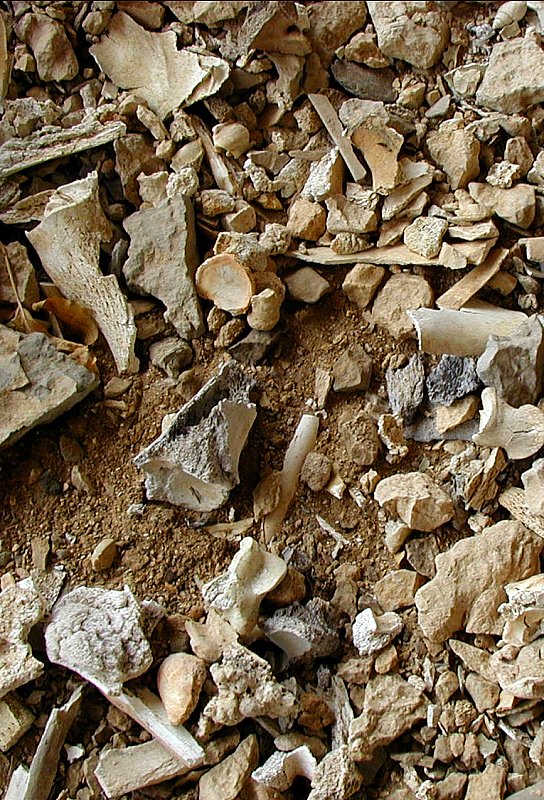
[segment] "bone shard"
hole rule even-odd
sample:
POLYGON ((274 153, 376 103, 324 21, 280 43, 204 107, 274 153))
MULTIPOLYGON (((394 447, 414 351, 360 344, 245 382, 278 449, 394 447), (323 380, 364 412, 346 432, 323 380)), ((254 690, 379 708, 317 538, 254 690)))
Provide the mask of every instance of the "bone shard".
POLYGON ((306 744, 287 752, 275 751, 263 765, 252 773, 252 777, 255 782, 278 791, 285 791, 290 788, 295 778, 302 777, 311 781, 314 775, 317 761, 306 744))
POLYGON ((248 400, 253 384, 247 380, 239 366, 233 361, 224 364, 217 375, 207 382, 193 398, 174 415, 169 427, 134 459, 135 464, 146 472, 145 486, 148 498, 167 502, 200 511, 209 511, 219 507, 226 501, 232 488, 239 482, 238 467, 241 452, 256 416, 256 406, 248 400))
POLYGON ((265 595, 277 586, 287 573, 287 566, 283 560, 260 547, 250 536, 241 541, 239 551, 234 557, 226 573, 213 579, 202 587, 203 601, 230 623, 237 632, 243 635, 249 635, 257 624, 261 602, 265 595))
POLYGON ((51 197, 45 209, 43 220, 37 227, 27 233, 27 237, 38 253, 44 268, 61 293, 69 300, 73 300, 90 309, 99 328, 108 342, 119 371, 137 372, 139 367, 134 351, 136 329, 131 308, 122 292, 114 275, 103 276, 99 267, 100 242, 111 239, 111 227, 100 206, 98 195, 98 175, 95 171, 85 178, 60 187, 51 197))
POLYGON ((500 398, 495 388, 487 387, 482 391, 482 400, 483 408, 480 412, 480 427, 478 433, 473 436, 473 441, 482 446, 503 447, 510 459, 515 460, 526 458, 536 453, 544 444, 544 413, 536 406, 528 404, 515 408, 511 406, 500 398))
POLYGON ((141 675, 151 666, 153 659, 150 646, 142 629, 140 608, 127 586, 121 591, 107 590, 96 587, 79 587, 64 595, 55 605, 45 632, 46 649, 50 660, 76 672, 94 682, 99 682, 111 694, 118 692, 123 682, 141 675))
POLYGON ((509 601, 501 604, 498 610, 505 622, 501 638, 504 643, 518 646, 522 646, 531 642, 544 634, 544 575, 537 574, 520 581, 508 584, 504 588, 509 601))

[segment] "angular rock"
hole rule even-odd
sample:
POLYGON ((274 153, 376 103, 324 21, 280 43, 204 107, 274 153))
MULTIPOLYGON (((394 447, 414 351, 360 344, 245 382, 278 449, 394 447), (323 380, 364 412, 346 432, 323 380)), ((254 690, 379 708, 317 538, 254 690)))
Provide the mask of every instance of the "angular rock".
POLYGON ((455 401, 480 388, 480 380, 476 368, 476 364, 474 358, 451 355, 442 355, 438 365, 427 375, 426 386, 429 399, 432 404, 449 406, 455 401))
POLYGON ((277 586, 287 573, 287 566, 283 560, 260 547, 251 537, 246 537, 240 543, 239 551, 232 560, 227 572, 213 579, 202 586, 202 592, 205 603, 220 613, 240 635, 249 635, 257 623, 261 601, 267 593, 277 586))
POLYGON ((333 195, 337 195, 342 194, 344 173, 344 163, 337 147, 334 147, 328 152, 318 161, 312 162, 308 178, 301 193, 303 197, 315 202, 320 202, 333 195))
POLYGON ((449 15, 433 2, 398 2, 387 4, 370 0, 367 6, 378 37, 378 46, 382 53, 390 58, 401 59, 420 69, 428 69, 437 63, 448 41, 449 35, 449 15))
POLYGON ((181 337, 187 339, 199 336, 204 330, 201 312, 194 284, 194 279, 198 260, 192 203, 187 197, 180 195, 168 198, 154 207, 138 211, 125 219, 123 225, 131 239, 127 260, 122 268, 129 288, 139 293, 149 294, 161 300, 166 307, 165 320, 172 323, 181 337))
POLYGON ((98 376, 73 358, 58 351, 49 338, 41 333, 20 334, 0 324, 0 388, 2 392, 2 402, 0 408, 0 447, 11 445, 35 427, 52 421, 86 397, 98 384, 98 376))
POLYGON ((427 258, 432 258, 436 256, 440 253, 442 243, 442 239, 448 229, 448 223, 444 220, 437 217, 419 217, 405 229, 403 236, 404 242, 409 249, 427 258))
POLYGON ((213 767, 199 779, 199 800, 217 800, 218 796, 223 800, 235 800, 239 795, 240 791, 257 765, 259 756, 259 749, 256 735, 251 735, 241 742, 235 752, 213 767))
POLYGON ((509 458, 514 460, 523 459, 535 454, 544 444, 544 412, 534 405, 523 405, 518 408, 514 408, 502 400, 494 388, 486 387, 482 392, 481 396, 483 408, 480 412, 480 425, 478 433, 472 437, 474 442, 480 446, 503 447, 509 458))
POLYGON ((369 761, 378 747, 383 747, 396 739, 418 722, 426 717, 428 704, 422 692, 396 674, 375 676, 370 680, 365 688, 362 714, 353 720, 350 727, 350 753, 356 761, 369 761))
POLYGON ((505 621, 502 637, 502 642, 519 646, 527 644, 544 634, 544 627, 542 623, 544 619, 544 577, 539 574, 505 586, 508 602, 501 605, 499 611, 505 621))
MULTIPOLYGON (((142 172, 147 175, 165 170, 165 162, 156 155, 154 146, 144 134, 133 133, 117 138, 114 143, 115 159, 115 169, 120 178, 126 199, 136 207, 140 206, 141 198, 139 192, 139 183, 138 178, 142 172)), ((194 147, 192 141, 189 146, 194 147)))
POLYGON ((130 590, 126 586, 122 592, 81 586, 64 595, 55 605, 45 631, 45 639, 48 658, 54 663, 59 664, 80 674, 90 680, 96 680, 112 694, 119 692, 124 682, 140 675, 148 670, 153 660, 151 649, 142 629, 142 612, 130 590))
POLYGON ((322 236, 325 231, 327 214, 325 210, 320 204, 307 199, 304 197, 299 197, 290 205, 287 223, 287 227, 291 234, 295 237, 311 241, 316 241, 322 236))
POLYGON ((343 745, 327 753, 317 766, 311 783, 312 789, 306 800, 329 800, 329 798, 343 798, 347 800, 357 792, 363 783, 363 775, 358 769, 350 754, 348 746, 343 745))
POLYGON ((508 222, 523 228, 528 228, 533 222, 535 214, 535 199, 534 188, 526 184, 519 184, 509 189, 503 189, 482 183, 470 183, 468 187, 471 196, 475 201, 491 208, 495 214, 508 222))
POLYGON ((423 363, 420 355, 416 353, 409 360, 407 365, 397 369, 388 368, 386 374, 386 384, 389 402, 394 415, 400 415, 407 423, 411 420, 424 399, 425 377, 423 363))
POLYGON ((10 749, 27 732, 34 722, 34 716, 30 711, 20 700, 15 693, 11 693, 0 700, 0 750, 4 752, 10 749))
POLYGON ((482 106, 509 114, 525 111, 528 107, 544 101, 544 53, 534 37, 528 36, 496 43, 493 47, 487 68, 476 94, 476 102, 482 106))
POLYGON ((539 318, 535 316, 522 323, 513 333, 507 336, 490 335, 486 349, 477 361, 477 371, 480 378, 485 385, 496 389, 499 397, 512 406, 516 408, 524 404, 535 404, 542 394, 542 380, 544 365, 544 330, 539 318))
POLYGON ((310 25, 307 35, 315 51, 318 55, 324 67, 328 67, 336 50, 348 40, 352 33, 364 25, 366 18, 366 3, 359 0, 352 2, 348 8, 342 0, 323 0, 314 4, 308 8, 308 16, 310 25))
POLYGON ((348 94, 361 99, 375 101, 392 102, 396 100, 397 93, 393 86, 394 72, 389 69, 373 69, 353 62, 338 60, 332 64, 331 71, 334 78, 345 90, 348 94))
POLYGON ((442 123, 437 131, 431 133, 427 138, 426 143, 432 159, 447 175, 450 185, 453 190, 466 187, 470 181, 474 180, 479 175, 479 165, 480 143, 476 136, 462 127, 453 126, 452 121, 442 123))
POLYGON ((375 615, 371 608, 366 608, 355 617, 352 628, 353 643, 360 655, 364 657, 374 654, 386 648, 402 630, 403 624, 401 617, 397 614, 392 612, 387 612, 381 615, 375 615))
POLYGON ((475 417, 479 407, 479 397, 476 395, 468 395, 455 401, 449 406, 440 405, 435 408, 435 423, 436 429, 439 434, 444 434, 471 420, 475 417))
POLYGON ((286 608, 277 610, 272 616, 263 621, 262 628, 268 638, 284 651, 291 662, 308 662, 317 657, 328 657, 337 650, 340 641, 335 626, 334 614, 330 606, 319 597, 311 599, 304 607, 297 603, 286 608))
POLYGON ((529 469, 522 473, 521 478, 524 488, 525 501, 532 512, 540 516, 544 516, 544 459, 539 459, 534 461, 529 469))
POLYGON ((461 239, 467 241, 471 241, 483 239, 494 238, 498 236, 499 231, 492 221, 488 220, 483 222, 477 223, 470 225, 449 225, 448 234, 451 238, 461 239))
POLYGON ((27 641, 31 628, 42 619, 46 610, 43 598, 38 592, 31 578, 7 585, 0 593, 0 697, 37 678, 43 671, 43 663, 33 656, 31 647, 27 641))
POLYGON ((167 716, 172 725, 183 724, 189 717, 197 705, 202 687, 207 677, 207 671, 205 663, 199 658, 190 654, 181 652, 171 654, 165 658, 160 667, 157 676, 157 690, 164 705, 167 716))
POLYGON ((391 220, 401 214, 421 193, 423 189, 431 183, 433 179, 434 169, 432 165, 424 161, 418 162, 411 161, 405 157, 400 160, 403 179, 400 187, 389 192, 384 201, 382 208, 382 219, 385 221, 391 220))
POLYGON ((40 79, 44 81, 61 81, 70 80, 76 76, 79 70, 78 62, 73 49, 66 35, 64 26, 46 14, 40 13, 32 13, 23 15, 17 27, 17 34, 31 49, 36 60, 36 66, 40 79))
POLYGON ((544 662, 541 655, 544 640, 540 638, 520 648, 508 645, 493 653, 490 659, 490 667, 502 690, 511 694, 515 697, 528 700, 544 698, 544 662))
POLYGON ((466 678, 465 685, 467 691, 472 699, 477 710, 480 713, 486 710, 495 708, 499 700, 500 690, 497 684, 489 681, 475 673, 469 673, 466 678))
POLYGON ((315 270, 310 267, 304 267, 285 277, 285 282, 290 296, 296 300, 308 303, 317 303, 331 288, 329 282, 325 279, 315 270))
POLYGON ((437 541, 435 535, 429 535, 418 539, 414 538, 406 542, 404 546, 405 548, 406 559, 412 568, 419 574, 428 578, 432 578, 436 575, 435 559, 439 552, 437 541))
POLYGON ((390 334, 396 338, 406 338, 415 336, 414 327, 406 311, 432 306, 434 298, 433 291, 426 279, 421 276, 403 273, 398 273, 390 278, 385 285, 379 292, 372 307, 372 318, 376 324, 388 330, 390 334))
POLYGON ((422 583, 421 578, 416 571, 405 569, 398 569, 388 573, 374 585, 374 595, 383 610, 387 612, 396 610, 407 607, 414 604, 415 593, 422 583))
POLYGON ((482 773, 469 775, 467 789, 465 796, 465 800, 500 800, 503 796, 506 785, 506 780, 508 772, 506 766, 493 763, 488 763, 482 773))
POLYGON ((404 141, 404 137, 394 129, 388 126, 381 120, 377 118, 371 118, 352 132, 352 141, 361 151, 372 173, 373 185, 373 190, 382 193, 395 187, 399 182, 401 175, 401 168, 398 162, 398 156, 404 141))
POLYGON ((483 633, 501 635, 503 624, 498 612, 499 603, 506 601, 503 585, 530 576, 539 570, 539 555, 543 545, 542 540, 518 522, 506 520, 486 528, 478 535, 463 539, 436 557, 436 577, 417 591, 415 600, 418 611, 418 622, 425 636, 433 641, 442 642, 451 637, 454 632, 464 629, 468 633, 483 633))
POLYGON ((17 296, 26 308, 31 308, 33 303, 39 302, 39 288, 37 278, 33 267, 28 257, 27 250, 23 244, 15 241, 5 245, 5 255, 9 262, 17 293, 15 294, 5 263, 0 264, 0 302, 16 305, 17 301, 17 296))
POLYGON ((373 364, 371 359, 362 346, 356 344, 347 348, 345 352, 338 358, 333 366, 332 374, 334 382, 333 387, 334 391, 339 392, 366 391, 370 384, 373 364))
POLYGON ((225 503, 231 489, 239 482, 238 467, 240 455, 256 415, 255 405, 248 400, 252 385, 233 361, 225 363, 218 373, 174 416, 169 427, 135 458, 135 464, 146 472, 146 489, 148 498, 165 501, 197 510, 211 510, 225 503))
POLYGON ((149 349, 149 355, 151 363, 164 371, 168 376, 174 380, 178 379, 183 369, 191 363, 193 356, 193 352, 190 345, 176 337, 170 337, 160 341, 152 343, 149 349))
POLYGON ((505 160, 518 165, 518 172, 516 176, 518 178, 524 177, 532 167, 534 159, 532 152, 526 140, 523 136, 518 136, 508 139, 505 147, 504 154, 505 160))
POLYGON ((374 499, 391 514, 399 518, 413 529, 429 532, 434 530, 449 521, 454 516, 454 507, 451 499, 426 473, 414 472, 396 474, 382 480, 377 485, 374 494, 374 499))
POLYGON ((238 637, 236 630, 215 609, 211 608, 208 613, 205 624, 188 619, 185 624, 186 630, 189 636, 192 650, 198 658, 208 663, 212 663, 220 660, 225 649, 228 645, 237 643, 238 637))
POLYGON ((210 719, 217 724, 236 725, 246 718, 266 716, 276 719, 292 715, 297 709, 294 681, 279 683, 274 677, 269 663, 241 645, 233 644, 225 649, 221 662, 210 667, 211 674, 219 692, 208 703, 203 712, 203 719, 210 719))
POLYGON ((342 285, 342 289, 350 301, 355 303, 362 310, 366 309, 372 300, 385 274, 385 269, 379 266, 375 266, 370 264, 361 263, 355 265, 347 274, 342 285))
POLYGON ((346 196, 336 195, 325 200, 328 212, 327 219, 327 230, 329 234, 359 236, 376 230, 379 218, 377 208, 379 201, 379 196, 373 191, 364 189, 357 184, 348 184, 346 188, 346 196))
POLYGON ((375 420, 371 415, 364 411, 355 412, 347 411, 340 416, 338 423, 340 434, 348 455, 350 459, 360 466, 371 466, 376 460, 380 451, 380 440, 375 420))

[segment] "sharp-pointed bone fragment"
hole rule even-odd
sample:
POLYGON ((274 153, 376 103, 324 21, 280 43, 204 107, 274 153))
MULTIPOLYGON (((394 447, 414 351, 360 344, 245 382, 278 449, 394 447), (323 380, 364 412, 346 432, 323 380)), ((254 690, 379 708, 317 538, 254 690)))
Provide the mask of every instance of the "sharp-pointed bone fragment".
POLYGON ((98 43, 92 46, 89 51, 100 67, 116 85, 130 91, 146 100, 149 106, 162 119, 181 105, 189 105, 215 93, 228 77, 229 69, 227 62, 208 54, 192 52, 186 48, 178 50, 176 45, 177 37, 173 30, 160 33, 147 31, 127 14, 121 11, 112 17, 107 30, 98 43))
POLYGON ((523 405, 518 408, 510 406, 498 396, 496 389, 487 386, 482 393, 483 410, 480 411, 480 430, 472 439, 481 446, 503 447, 509 458, 514 460, 526 458, 536 453, 544 444, 544 412, 534 405, 523 405))
POLYGON ((317 762, 307 745, 303 745, 287 752, 278 751, 272 754, 263 765, 252 773, 252 777, 255 782, 264 786, 283 792, 290 788, 296 778, 301 777, 311 780, 314 774, 317 762))
POLYGON ((136 329, 131 308, 122 292, 114 275, 103 276, 99 267, 100 242, 111 239, 111 227, 101 208, 98 197, 98 175, 94 171, 84 179, 62 186, 53 194, 46 207, 43 220, 35 229, 27 233, 27 237, 38 253, 43 266, 57 287, 66 298, 91 308, 95 321, 109 344, 119 371, 138 372, 139 363, 134 353, 136 329))
POLYGON ((419 347, 423 352, 438 354, 449 354, 463 356, 479 356, 484 352, 489 336, 493 334, 505 336, 510 334, 528 317, 521 312, 513 311, 481 302, 472 301, 459 310, 419 308, 407 312, 412 321, 417 332, 419 347))
POLYGON ((213 579, 202 587, 204 601, 223 616, 237 632, 243 635, 249 635, 257 624, 261 602, 264 596, 279 584, 287 572, 287 565, 282 559, 264 550, 249 536, 241 541, 239 551, 234 557, 226 573, 213 579))
POLYGON ((319 427, 319 419, 313 415, 303 414, 294 435, 285 454, 280 480, 280 500, 276 508, 264 518, 265 541, 269 542, 278 535, 289 505, 294 495, 305 458, 314 447, 319 427))
POLYGON ((508 249, 500 248, 490 254, 486 260, 480 265, 475 267, 448 290, 439 297, 436 301, 436 305, 441 309, 447 308, 457 310, 461 309, 479 290, 485 286, 488 282, 499 270, 508 253, 508 249))
POLYGON ((255 405, 248 400, 252 385, 235 361, 225 363, 219 372, 172 418, 172 425, 134 459, 136 465, 146 472, 146 491, 149 499, 161 500, 201 511, 208 511, 219 507, 226 501, 231 489, 239 482, 238 467, 240 455, 256 415, 255 405))
POLYGON ((366 176, 366 170, 355 154, 350 141, 344 134, 342 125, 330 101, 326 96, 317 94, 309 94, 308 96, 331 138, 334 143, 337 147, 349 170, 355 182, 359 182, 366 176))
POLYGON ((94 117, 90 117, 78 124, 68 128, 49 127, 41 129, 23 138, 12 138, 0 145, 0 181, 11 175, 45 162, 104 145, 126 134, 126 125, 119 121, 113 121, 103 124, 94 117))

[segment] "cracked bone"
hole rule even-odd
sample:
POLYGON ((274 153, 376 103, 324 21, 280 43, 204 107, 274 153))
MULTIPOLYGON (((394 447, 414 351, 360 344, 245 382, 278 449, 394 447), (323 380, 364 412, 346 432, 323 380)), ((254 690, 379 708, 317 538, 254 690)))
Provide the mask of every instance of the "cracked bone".
POLYGON ((100 241, 109 241, 112 234, 111 227, 101 208, 98 195, 98 174, 92 171, 86 178, 61 186, 54 192, 46 206, 42 222, 31 231, 27 232, 27 237, 37 252, 44 268, 56 286, 65 297, 91 309, 93 317, 108 343, 119 371, 138 372, 139 364, 134 352, 136 329, 132 310, 120 288, 114 275, 103 276, 99 266, 100 241))
POLYGON ((536 453, 544 444, 544 413, 536 406, 527 404, 516 408, 509 405, 499 397, 496 388, 486 387, 481 394, 483 408, 480 412, 480 427, 478 433, 473 436, 473 441, 478 445, 504 448, 509 458, 513 460, 524 459, 536 453))
POLYGON ((509 601, 500 605, 498 610, 505 622, 501 638, 504 643, 518 646, 522 646, 531 642, 544 634, 544 574, 537 574, 520 581, 508 584, 504 588, 509 601))
POLYGON ((311 781, 314 775, 317 761, 306 744, 287 752, 276 751, 266 760, 264 764, 252 773, 252 778, 256 783, 282 792, 288 790, 297 777, 302 777, 311 781))
POLYGON ((287 565, 283 560, 260 547, 254 539, 247 537, 240 542, 239 550, 232 560, 227 571, 202 586, 202 593, 205 603, 222 615, 239 634, 250 635, 258 621, 260 604, 265 595, 277 586, 287 573, 287 565))
POLYGON ((135 464, 146 472, 146 491, 149 499, 164 501, 199 511, 209 511, 219 507, 226 501, 232 488, 239 482, 238 466, 241 453, 256 416, 256 406, 248 400, 252 385, 235 361, 231 361, 224 364, 217 375, 205 384, 199 392, 172 417, 170 426, 134 459, 135 464))

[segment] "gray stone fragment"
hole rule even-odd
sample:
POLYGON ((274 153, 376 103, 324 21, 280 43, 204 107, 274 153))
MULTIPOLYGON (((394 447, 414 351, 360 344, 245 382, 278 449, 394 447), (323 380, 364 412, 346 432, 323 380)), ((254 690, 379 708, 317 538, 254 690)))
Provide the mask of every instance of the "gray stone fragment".
POLYGON ((198 261, 193 209, 190 199, 182 195, 165 199, 155 206, 138 211, 124 220, 123 225, 131 239, 127 260, 122 268, 129 288, 141 294, 149 294, 161 300, 166 307, 165 320, 172 323, 181 337, 187 339, 199 336, 204 329, 201 311, 194 284, 194 277, 198 261))
POLYGON ((170 378, 174 379, 178 378, 183 368, 190 364, 193 356, 192 349, 188 343, 176 337, 170 337, 161 341, 153 343, 150 347, 149 353, 151 362, 156 366, 163 370, 170 378))
POLYGON ((283 332, 281 326, 277 326, 273 331, 263 331, 251 330, 247 336, 237 342, 229 348, 229 352, 236 361, 248 366, 254 366, 262 362, 267 356, 275 345, 279 340, 283 332))
POLYGON ((393 82, 395 75, 391 69, 374 69, 352 62, 340 60, 332 64, 331 71, 336 81, 350 94, 361 99, 386 102, 395 102, 397 93, 393 86, 393 82))
POLYGON ((426 380, 426 387, 430 402, 434 404, 449 406, 456 400, 478 389, 481 384, 476 370, 475 359, 468 357, 463 357, 452 355, 443 355, 437 367, 431 371, 426 380))
POLYGON ((359 391, 357 390, 365 391, 369 387, 371 378, 372 368, 372 360, 360 345, 355 344, 347 348, 345 352, 338 358, 333 367, 333 376, 334 380, 333 387, 334 391, 340 392, 359 391))
POLYGON ((490 335, 485 352, 479 358, 476 366, 479 377, 485 385, 496 389, 500 397, 510 405, 516 408, 524 404, 534 404, 540 397, 542 390, 542 377, 544 366, 544 331, 538 317, 533 317, 526 320, 509 336, 490 335))
POLYGON ((412 568, 419 574, 432 579, 436 574, 435 558, 440 553, 435 535, 427 535, 421 538, 410 539, 405 543, 404 547, 406 555, 406 559, 412 568))
POLYGON ((304 606, 297 603, 277 611, 270 617, 263 622, 262 627, 267 637, 286 653, 291 662, 304 662, 311 661, 317 657, 325 657, 331 655, 338 647, 340 642, 334 617, 334 612, 330 605, 321 598, 317 597, 311 600, 304 606))
POLYGON ((239 482, 238 467, 240 454, 256 415, 255 405, 248 400, 252 386, 236 363, 231 361, 224 364, 218 374, 205 384, 202 388, 173 418, 170 427, 134 459, 135 464, 146 472, 146 491, 149 499, 165 501, 200 511, 208 511, 219 507, 226 501, 231 489, 239 482))
POLYGON ((425 382, 423 363, 420 354, 414 354, 410 359, 407 365, 398 369, 387 368, 386 377, 386 384, 389 401, 393 414, 400 414, 405 421, 410 421, 423 401, 425 382))
POLYGON ((48 337, 40 333, 22 334, 0 325, 0 389, 2 396, 0 407, 0 448, 12 444, 34 427, 51 422, 84 398, 98 385, 98 376, 67 355, 60 353, 48 337))

